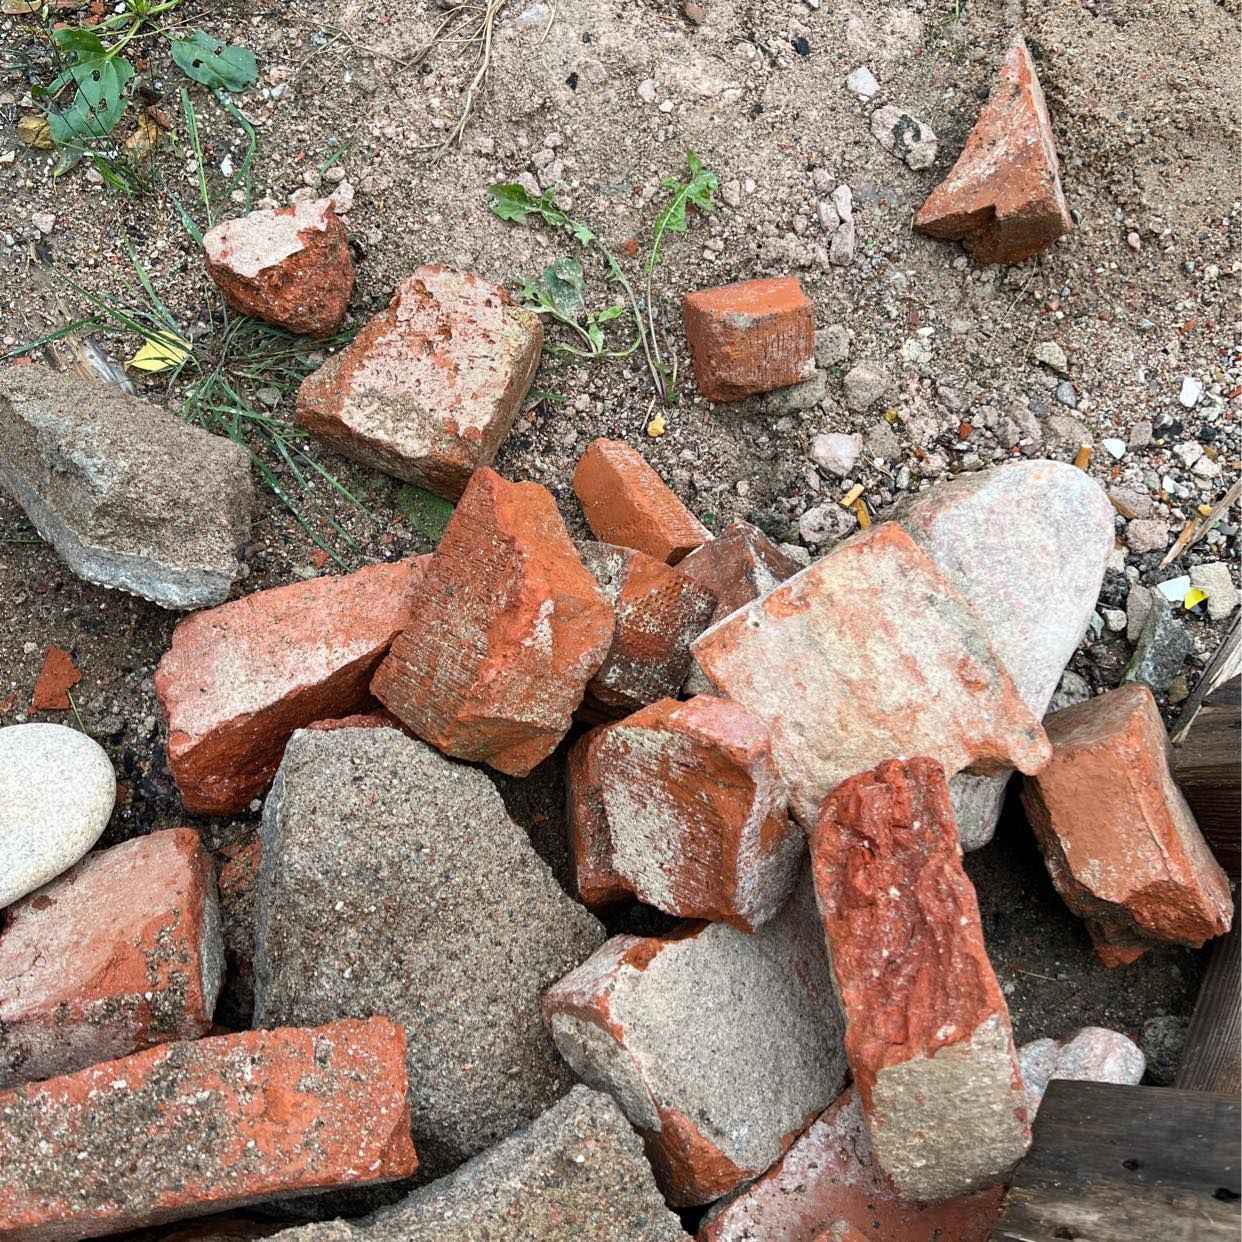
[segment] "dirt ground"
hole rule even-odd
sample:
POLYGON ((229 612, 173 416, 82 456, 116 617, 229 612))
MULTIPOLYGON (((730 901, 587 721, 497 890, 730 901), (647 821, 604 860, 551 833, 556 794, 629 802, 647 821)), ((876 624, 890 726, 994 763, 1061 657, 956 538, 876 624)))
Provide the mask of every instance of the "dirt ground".
MULTIPOLYGON (((661 439, 647 436, 652 386, 634 358, 591 366, 544 360, 535 386, 552 394, 520 418, 496 465, 508 477, 547 484, 574 530, 585 530, 569 485, 574 463, 593 436, 630 439, 710 526, 746 517, 780 539, 798 538, 800 515, 846 490, 810 463, 809 442, 817 431, 861 431, 884 468, 862 462, 854 475, 874 513, 943 475, 982 468, 1021 452, 1071 460, 1084 438, 1094 441, 1093 476, 1144 493, 1174 532, 1231 486, 1242 456, 1240 411, 1237 0, 1056 0, 898 5, 869 0, 704 0, 707 20, 696 26, 673 0, 511 0, 499 13, 491 74, 459 146, 435 163, 426 152, 453 126, 473 66, 444 46, 411 63, 445 14, 426 0, 247 0, 246 5, 185 3, 176 20, 255 49, 260 85, 237 99, 259 131, 254 199, 282 203, 300 188, 352 184, 356 199, 347 217, 359 270, 351 323, 385 306, 397 280, 423 261, 465 266, 515 287, 568 247, 563 239, 495 219, 484 205, 488 183, 525 176, 557 193, 613 247, 648 237, 662 200, 660 185, 694 150, 721 179, 720 207, 668 243, 655 290, 684 377, 690 373, 676 314, 681 291, 760 275, 797 274, 816 305, 818 325, 848 328, 849 360, 829 366, 825 398, 805 410, 786 397, 713 409, 686 383, 661 439), (1005 269, 975 269, 957 246, 915 236, 910 217, 956 158, 1009 41, 1025 30, 1049 101, 1076 231, 1044 257, 1005 269), (867 126, 869 108, 892 102, 930 122, 941 144, 934 168, 914 173, 878 145, 867 126), (853 187, 859 241, 852 266, 831 267, 816 208, 841 183, 853 187), (860 359, 878 363, 892 378, 894 421, 845 410, 841 376, 860 359), (1029 359, 1033 346, 1052 340, 1067 352, 1076 410, 1056 398, 1058 378, 1029 359), (870 67, 881 89, 866 107, 843 84, 857 65, 870 67), (1195 441, 1221 469, 1194 474, 1172 450, 1195 441), (1206 386, 1194 410, 1177 401, 1185 375, 1206 386), (1120 461, 1100 447, 1106 437, 1128 442, 1120 461)), ((214 847, 251 838, 258 818, 207 822, 185 816, 167 771, 151 676, 177 617, 143 602, 76 581, 10 500, 0 498, 0 724, 30 719, 30 694, 47 646, 68 647, 84 675, 75 697, 82 724, 112 756, 126 789, 103 843, 187 821, 214 847)), ((215 295, 165 193, 198 205, 194 160, 181 131, 159 152, 151 192, 126 200, 77 169, 53 182, 49 155, 17 144, 12 132, 28 85, 13 72, 0 85, 3 222, 0 226, 0 353, 41 335, 83 304, 54 274, 117 296, 140 297, 121 239, 127 236, 187 335, 204 322, 215 295), (33 223, 41 212, 56 216, 46 236, 33 223)), ((1096 1022, 1137 1036, 1149 1017, 1190 1012, 1201 966, 1198 955, 1171 949, 1110 972, 1097 965, 1082 928, 1057 899, 1017 811, 990 846, 967 858, 1020 1041, 1096 1022)), ((395 504, 396 482, 321 453, 365 509, 319 494, 358 545, 341 553, 349 566, 430 550, 395 504)), ((335 570, 277 500, 263 492, 240 593, 335 570)), ((524 784, 500 780, 507 802, 565 881, 561 783, 553 759, 524 784)), ((1126 555, 1138 580, 1150 586, 1204 560, 1237 561, 1237 509, 1212 536, 1162 573, 1158 554, 1126 555)), ((244 151, 236 124, 195 88, 213 186, 244 151)), ((1087 639, 1072 665, 1096 691, 1115 684, 1131 649, 1124 632, 1087 639)), ((1195 650, 1175 699, 1192 688, 1225 623, 1186 615, 1195 650)), ((154 42, 145 76, 176 120, 176 78, 154 42)), ((0 17, 0 43, 30 60, 39 48, 28 18, 0 17)), ((134 352, 135 338, 99 334, 115 359, 134 352)), ((587 268, 598 307, 608 298, 603 273, 587 268)), ((150 399, 176 404, 159 379, 143 386, 150 399)))

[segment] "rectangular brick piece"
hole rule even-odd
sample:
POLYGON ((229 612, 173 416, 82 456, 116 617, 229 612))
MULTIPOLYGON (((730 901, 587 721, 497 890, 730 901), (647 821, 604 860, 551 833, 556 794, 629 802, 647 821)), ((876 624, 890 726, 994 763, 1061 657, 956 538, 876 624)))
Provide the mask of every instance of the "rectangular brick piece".
POLYGON ((369 680, 397 632, 409 621, 412 597, 428 557, 422 557, 257 592, 181 621, 155 674, 156 695, 168 729, 168 760, 187 811, 204 814, 234 814, 243 810, 270 785, 289 736, 297 729, 324 718, 342 716, 372 707, 369 680))
POLYGON ((409 1176, 419 1165, 409 1133, 404 1031, 384 1018, 345 1020, 317 1028, 255 1031, 166 1045, 0 1095, 0 1239, 4 1242, 71 1242, 326 1188, 374 1184, 409 1176))
POLYGON ((699 1242, 836 1242, 840 1238, 860 1237, 878 1242, 987 1242, 1003 1205, 1005 1189, 999 1186, 937 1202, 918 1202, 897 1197, 875 1164, 857 1092, 851 1087, 798 1138, 778 1163, 719 1210, 709 1214, 697 1236, 699 1242))
POLYGON ((977 617, 901 527, 889 522, 853 537, 761 598, 710 628, 691 647, 701 672, 718 691, 742 703, 768 726, 777 763, 790 788, 791 806, 805 827, 813 827, 820 802, 838 783, 895 755, 930 754, 950 775, 964 769, 1037 771, 1051 754, 1047 739, 984 635, 977 617))
POLYGON ((803 382, 814 374, 814 306, 795 277, 781 277, 746 281, 686 294, 683 299, 683 320, 699 391, 710 400, 723 402, 737 400, 803 382))
POLYGON ((936 1200, 960 1195, 1000 1178, 1024 1154, 1030 1139, 1025 1099, 1007 1009, 986 952, 975 892, 964 872, 946 781, 933 759, 890 760, 842 784, 824 803, 810 842, 814 879, 833 971, 846 1018, 845 1047, 877 1162, 902 1198, 936 1200))
POLYGON ((1023 803, 1055 885, 1069 907, 1085 921, 1101 959, 1110 966, 1133 961, 1155 943, 1168 942, 1196 947, 1231 928, 1233 904, 1227 877, 1211 853, 1170 770, 1167 737, 1156 702, 1147 686, 1131 683, 1046 717, 1054 758, 1037 776, 1024 782, 1023 803))
POLYGON ((209 1030, 224 968, 221 922, 212 860, 194 831, 186 828, 156 832, 89 855, 63 875, 8 908, 0 938, 0 1087, 64 1074, 163 1042, 198 1038, 209 1030))
POLYGON ((535 483, 510 483, 488 468, 476 471, 455 510, 417 590, 409 621, 371 682, 376 697, 415 734, 450 756, 487 764, 510 775, 525 775, 552 752, 570 727, 573 714, 610 647, 614 630, 614 612, 568 537, 550 491, 535 483))
POLYGON ((684 505, 636 450, 622 441, 599 439, 590 442, 573 475, 573 489, 581 504, 589 526, 597 541, 632 548, 672 565, 711 538, 710 532, 684 505))

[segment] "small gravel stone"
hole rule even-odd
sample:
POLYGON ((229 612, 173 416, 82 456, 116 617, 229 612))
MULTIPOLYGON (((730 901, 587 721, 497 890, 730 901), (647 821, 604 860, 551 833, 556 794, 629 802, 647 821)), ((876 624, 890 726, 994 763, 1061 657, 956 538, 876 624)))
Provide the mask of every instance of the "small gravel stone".
POLYGON ((1078 396, 1072 381, 1066 380, 1058 384, 1054 393, 1055 399, 1061 404, 1071 409, 1076 409, 1078 405, 1078 396))
POLYGON ((853 470, 861 454, 863 446, 863 438, 860 434, 824 433, 815 436, 812 442, 810 455, 815 463, 823 469, 840 478, 848 476, 853 470))
POLYGON ((1110 632, 1119 633, 1126 630, 1128 618, 1125 609, 1106 609, 1101 610, 1106 627, 1110 632))
POLYGON ((827 367, 842 363, 847 360, 849 353, 849 331, 843 324, 832 324, 816 332, 814 340, 815 359, 818 366, 827 367))
POLYGON ((1181 671, 1192 645, 1183 625, 1173 615, 1172 605, 1160 594, 1153 592, 1151 608, 1148 613, 1133 656, 1123 675, 1123 682, 1143 682, 1158 696, 1166 691, 1173 680, 1181 671))
POLYGON ((1178 398, 1181 405, 1188 409, 1194 408, 1198 403, 1203 393, 1204 387, 1201 381, 1193 377, 1188 376, 1183 379, 1178 398))
POLYGON ((1147 1075, 1156 1085, 1169 1086, 1173 1083, 1181 1057, 1189 1024, 1187 1019, 1171 1014, 1158 1014, 1144 1024, 1139 1042, 1147 1062, 1147 1075))
POLYGON ((1044 365, 1053 371, 1063 375, 1068 373, 1068 360, 1064 350, 1056 341, 1045 341, 1036 345, 1032 351, 1032 357, 1035 361, 1044 365))
POLYGON ((856 524, 854 516, 835 502, 809 509, 802 514, 798 520, 799 533, 804 542, 811 545, 834 543, 852 533, 856 524))
POLYGON ((1133 552, 1142 553, 1161 551, 1167 546, 1169 534, 1169 526, 1167 522, 1157 519, 1138 519, 1130 522, 1126 528, 1125 539, 1127 545, 1133 552))
POLYGON ((1120 460, 1126 453, 1127 446, 1125 441, 1117 438, 1106 438, 1101 441, 1102 446, 1110 456, 1116 460, 1120 460))
POLYGON ((1148 588, 1136 583, 1131 588, 1126 600, 1126 609, 1127 623, 1126 630, 1128 641, 1136 644, 1142 632, 1152 601, 1152 591, 1148 588))
POLYGON ((1052 713, 1085 701, 1091 697, 1090 685, 1079 674, 1067 669, 1061 676, 1057 689, 1048 706, 1048 713, 1052 713))
POLYGON ((846 88, 864 100, 869 100, 879 91, 879 83, 867 66, 860 66, 848 75, 846 79, 846 88))
POLYGON ((1179 444, 1173 448, 1174 455, 1188 468, 1192 467, 1203 455, 1204 451, 1203 446, 1196 441, 1190 440, 1179 444))
POLYGON ((1129 447, 1136 449, 1146 447, 1152 442, 1154 429, 1151 420, 1140 420, 1132 426, 1128 439, 1129 447))
POLYGON ((100 837, 109 820, 116 800, 116 780, 109 758, 98 744, 77 729, 49 723, 27 723, 0 728, 0 910, 45 884, 79 861, 100 837))
POLYGON ((883 148, 903 160, 912 170, 922 170, 930 167, 936 158, 937 140, 935 133, 926 122, 895 105, 885 105, 872 113, 870 124, 872 133, 883 148))
POLYGON ((1205 563, 1191 568, 1189 577, 1192 586, 1206 593, 1208 614, 1212 621, 1226 620, 1239 604, 1239 593, 1233 582, 1228 563, 1219 561, 1205 563))
POLYGON ((844 379, 845 404, 852 412, 862 412, 870 408, 886 396, 891 390, 889 378, 877 364, 861 361, 849 370, 844 379))

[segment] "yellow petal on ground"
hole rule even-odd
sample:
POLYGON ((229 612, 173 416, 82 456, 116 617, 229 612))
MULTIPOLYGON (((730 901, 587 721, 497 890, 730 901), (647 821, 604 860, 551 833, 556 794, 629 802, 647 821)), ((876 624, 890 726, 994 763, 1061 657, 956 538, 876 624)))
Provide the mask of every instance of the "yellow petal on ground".
POLYGON ((16 136, 24 145, 38 149, 51 149, 53 144, 47 119, 43 115, 33 114, 27 114, 19 118, 15 128, 16 136))
POLYGON ((156 373, 171 369, 180 364, 190 353, 190 344, 179 336, 171 332, 156 334, 146 340, 134 356, 126 361, 125 366, 129 369, 152 373, 156 373))
POLYGON ((1208 598, 1208 593, 1199 588, 1191 588, 1186 594, 1183 600, 1183 607, 1189 611, 1208 598))
POLYGON ((666 422, 662 413, 656 413, 649 423, 646 428, 646 434, 650 437, 657 438, 665 434, 667 429, 666 422))

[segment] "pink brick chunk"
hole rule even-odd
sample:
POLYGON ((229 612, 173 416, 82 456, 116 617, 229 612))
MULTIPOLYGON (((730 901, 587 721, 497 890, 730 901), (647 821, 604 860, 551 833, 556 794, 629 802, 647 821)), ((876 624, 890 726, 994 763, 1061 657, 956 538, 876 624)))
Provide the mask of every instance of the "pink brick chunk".
POLYGON ((919 1202, 898 1198, 875 1163, 857 1092, 851 1087, 813 1123, 771 1169, 716 1212, 710 1214, 697 1235, 699 1242, 836 1242, 840 1238, 873 1239, 877 1242, 987 1242, 999 1216, 1005 1192, 1000 1186, 937 1202, 919 1202))
POLYGON ((0 1086, 56 1076, 165 1042, 197 1038, 209 1030, 223 972, 223 945, 213 863, 194 830, 176 828, 140 837, 89 855, 67 872, 9 908, 0 941, 0 1086))
POLYGON ((238 813, 269 787, 289 737, 297 729, 324 718, 342 716, 374 706, 368 682, 396 633, 410 620, 410 602, 427 558, 373 566, 348 575, 319 578, 255 593, 185 619, 174 629, 171 647, 160 662, 155 678, 156 695, 168 729, 168 760, 187 810, 205 814, 238 813))
POLYGON ((73 1242, 248 1205, 281 1196, 395 1180, 415 1172, 418 1162, 409 1133, 404 1031, 384 1018, 345 1020, 312 1029, 279 1028, 166 1045, 0 1095, 0 1238, 7 1242, 73 1242))
POLYGON ((670 914, 727 922, 747 932, 776 915, 792 891, 805 851, 803 836, 786 815, 786 789, 775 767, 765 728, 740 705, 712 696, 697 696, 684 703, 668 698, 600 728, 578 743, 570 768, 571 846, 583 900, 590 905, 602 885, 604 900, 616 900, 617 889, 670 914))
POLYGON ((1031 1137, 1007 1008, 985 949, 975 892, 963 869, 945 776, 934 760, 893 760, 847 781, 824 802, 811 842, 814 877, 829 953, 846 1019, 846 1050, 877 1162, 901 1197, 933 1201, 959 1195, 1001 1178, 1025 1151, 1031 1137))
POLYGON ((820 802, 838 783, 895 755, 930 754, 950 775, 963 769, 997 771, 1013 765, 1024 771, 1037 771, 1051 754, 1046 737, 988 642, 978 618, 902 528, 888 522, 850 539, 761 598, 708 629, 691 647, 698 666, 714 688, 748 708, 770 729, 774 757, 790 789, 792 808, 805 827, 813 827, 820 802))
POLYGON ((1148 687, 1137 683, 1124 686, 1047 716, 1048 735, 1053 745, 1053 760, 1035 779, 1024 782, 1023 802, 1055 885, 1070 908, 1085 921, 1101 959, 1110 966, 1133 961, 1155 943, 1170 942, 1196 947, 1231 928, 1232 900, 1227 877, 1211 853, 1170 771, 1167 736, 1155 701, 1148 687))

